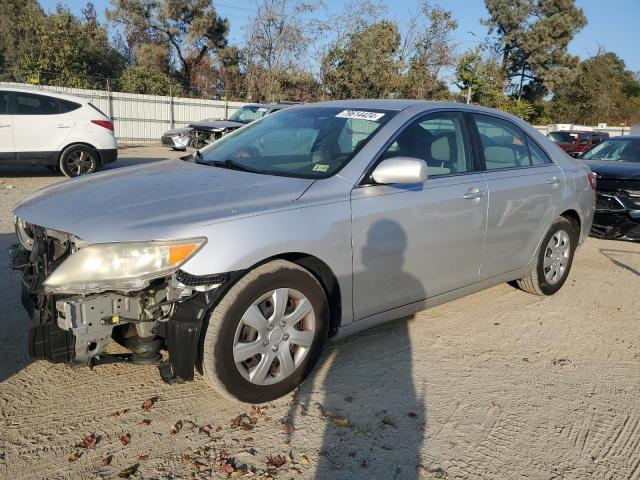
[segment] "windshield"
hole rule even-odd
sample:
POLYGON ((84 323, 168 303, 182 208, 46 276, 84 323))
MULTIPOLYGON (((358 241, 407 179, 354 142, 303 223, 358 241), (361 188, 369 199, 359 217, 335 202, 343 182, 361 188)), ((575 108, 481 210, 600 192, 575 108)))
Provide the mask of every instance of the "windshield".
POLYGON ((640 139, 627 139, 623 140, 607 140, 585 153, 581 158, 585 160, 614 161, 640 163, 640 139))
POLYGON ((257 173, 318 179, 331 176, 344 166, 396 112, 383 110, 351 110, 334 107, 296 107, 278 112, 233 132, 208 146, 202 150, 197 162, 207 164, 232 164, 257 173))
POLYGON ((268 110, 267 108, 255 105, 246 105, 237 110, 229 119, 229 120, 247 124, 252 122, 260 118, 265 115, 268 110))
POLYGON ((578 135, 576 133, 564 132, 550 132, 547 136, 550 140, 556 143, 574 143, 575 139, 578 135))

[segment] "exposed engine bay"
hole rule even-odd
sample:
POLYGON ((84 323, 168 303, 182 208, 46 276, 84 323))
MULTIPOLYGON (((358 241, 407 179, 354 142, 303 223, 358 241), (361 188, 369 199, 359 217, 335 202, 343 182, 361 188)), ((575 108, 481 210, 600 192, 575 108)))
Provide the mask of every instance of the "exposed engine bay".
POLYGON ((29 353, 33 359, 45 359, 55 363, 67 363, 77 367, 118 361, 157 364, 165 381, 192 380, 194 366, 196 362, 197 344, 202 323, 222 284, 228 280, 228 275, 194 276, 180 270, 164 278, 154 279, 147 287, 137 291, 104 291, 85 295, 48 293, 42 284, 62 262, 82 248, 82 240, 69 234, 28 224, 17 219, 16 230, 20 243, 11 248, 12 269, 22 272, 22 302, 32 320, 29 330, 29 353), (131 353, 123 354, 109 354, 104 351, 112 338, 131 353))

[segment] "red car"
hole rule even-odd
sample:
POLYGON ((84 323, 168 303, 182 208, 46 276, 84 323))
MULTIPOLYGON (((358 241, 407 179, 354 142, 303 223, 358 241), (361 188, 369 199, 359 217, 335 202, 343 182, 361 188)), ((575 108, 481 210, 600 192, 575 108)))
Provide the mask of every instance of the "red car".
POLYGON ((603 141, 609 138, 609 134, 601 132, 577 131, 555 131, 547 134, 548 138, 569 154, 576 157, 589 150, 603 141))

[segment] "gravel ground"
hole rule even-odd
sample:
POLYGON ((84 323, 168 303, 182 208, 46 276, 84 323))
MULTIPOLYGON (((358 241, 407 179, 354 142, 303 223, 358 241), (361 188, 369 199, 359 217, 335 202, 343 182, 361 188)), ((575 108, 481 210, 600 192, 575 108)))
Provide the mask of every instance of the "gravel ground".
MULTIPOLYGON (((515 478, 640 478, 640 244, 589 239, 578 252, 565 288, 551 298, 539 298, 503 285, 361 334, 329 347, 315 372, 295 394, 258 408, 229 402, 212 392, 199 376, 194 383, 170 386, 162 383, 154 366, 106 365, 89 370, 29 361, 26 350, 26 315, 19 302, 19 277, 10 272, 6 250, 14 241, 11 208, 31 191, 60 180, 46 169, 0 169, 0 371, 0 478, 111 478, 130 473, 132 478, 224 478, 228 476, 326 479, 515 478)), ((159 147, 128 147, 114 167, 180 155, 159 147)))

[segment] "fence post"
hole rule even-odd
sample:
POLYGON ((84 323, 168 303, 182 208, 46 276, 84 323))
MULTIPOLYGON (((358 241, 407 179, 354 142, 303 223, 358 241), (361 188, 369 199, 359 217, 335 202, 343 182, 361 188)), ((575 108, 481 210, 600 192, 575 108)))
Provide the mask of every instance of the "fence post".
POLYGON ((112 121, 114 120, 113 117, 113 100, 112 93, 110 89, 110 86, 109 79, 107 76, 106 82, 108 101, 108 114, 112 121))
POLYGON ((170 129, 174 129, 175 127, 175 118, 174 105, 174 101, 172 93, 172 87, 170 83, 169 87, 169 91, 170 95, 169 98, 170 118, 170 129))

